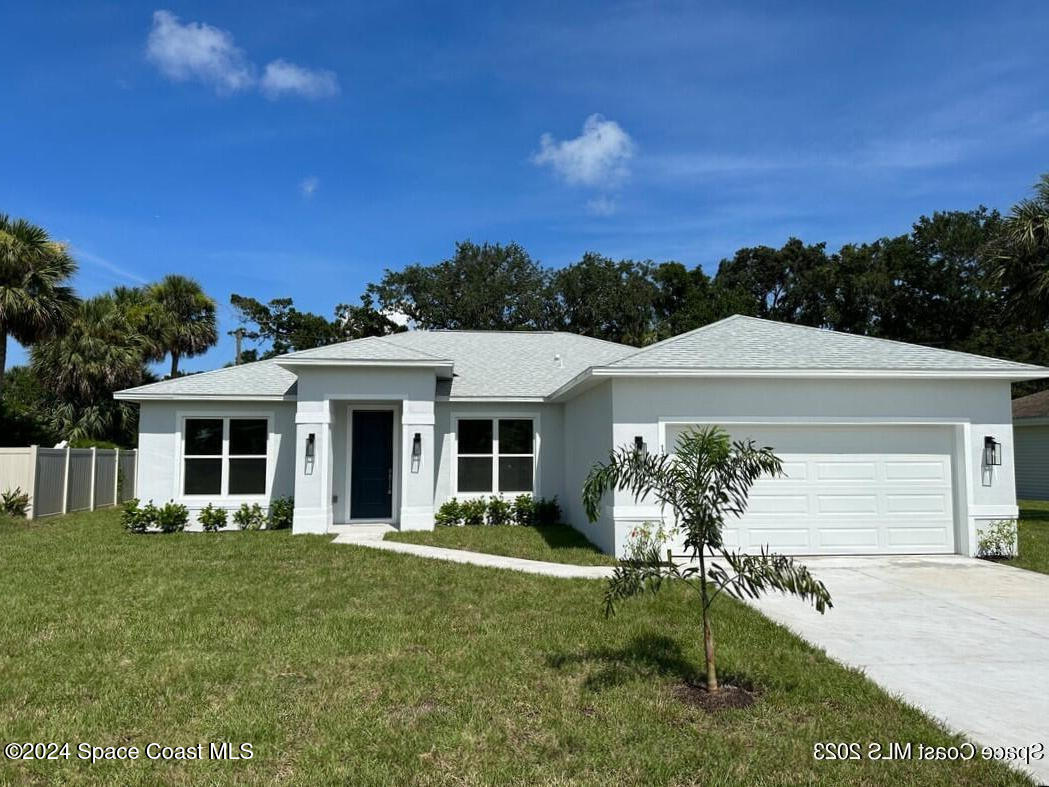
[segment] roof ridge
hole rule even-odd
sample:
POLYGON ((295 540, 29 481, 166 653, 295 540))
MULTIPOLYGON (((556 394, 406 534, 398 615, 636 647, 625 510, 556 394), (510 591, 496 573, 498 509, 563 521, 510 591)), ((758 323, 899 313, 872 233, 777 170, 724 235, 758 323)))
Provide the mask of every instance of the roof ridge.
POLYGON ((988 356, 959 350, 955 350, 918 343, 872 336, 813 326, 744 315, 733 315, 741 318, 760 322, 791 329, 801 329, 818 332, 824 335, 830 334, 848 337, 875 343, 882 343, 908 347, 918 347, 929 350, 963 356, 1033 368, 1041 368, 1036 365, 988 356))

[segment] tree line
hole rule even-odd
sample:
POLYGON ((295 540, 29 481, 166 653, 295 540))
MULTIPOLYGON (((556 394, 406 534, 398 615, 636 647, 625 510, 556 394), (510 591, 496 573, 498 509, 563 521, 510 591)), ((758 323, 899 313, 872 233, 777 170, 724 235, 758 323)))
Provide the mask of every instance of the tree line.
MULTIPOLYGON (((593 252, 562 268, 546 267, 518 244, 460 242, 447 260, 386 270, 380 280, 369 284, 356 303, 340 303, 329 317, 297 309, 290 296, 263 302, 234 292, 229 299, 239 319, 237 364, 366 336, 379 336, 407 329, 562 330, 640 347, 737 313, 1049 366, 1049 174, 1042 176, 1032 194, 1003 215, 986 207, 921 216, 906 234, 844 245, 835 251, 791 237, 781 247, 744 247, 719 263, 714 274, 674 261, 615 259, 593 252)), ((215 301, 193 280, 173 274, 145 287, 123 288, 80 300, 68 284, 77 267, 67 248, 34 224, 0 215, 0 440, 8 444, 47 443, 53 439, 100 440, 133 445, 137 428, 137 408, 111 399, 113 391, 155 380, 149 364, 170 358, 169 376, 179 376, 180 359, 201 354, 218 342, 215 301), (8 336, 30 348, 30 364, 5 372, 8 336)), ((1014 387, 1014 393, 1031 392, 1034 383, 1014 387)))

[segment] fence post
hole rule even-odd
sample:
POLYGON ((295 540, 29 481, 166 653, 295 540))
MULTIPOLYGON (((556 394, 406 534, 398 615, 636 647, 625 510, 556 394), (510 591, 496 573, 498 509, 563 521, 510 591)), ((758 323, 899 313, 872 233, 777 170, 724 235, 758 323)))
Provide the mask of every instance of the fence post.
POLYGON ((70 462, 70 447, 68 443, 65 449, 64 466, 63 487, 62 514, 68 514, 69 496, 70 462))
POLYGON ((120 450, 117 446, 114 450, 113 458, 114 468, 113 499, 113 505, 115 506, 119 505, 120 471, 120 450))
POLYGON ((33 443, 30 447, 29 462, 30 460, 28 491, 30 495, 29 504, 27 508, 27 519, 33 520, 36 514, 38 454, 39 446, 33 443))
POLYGON ((89 511, 94 511, 96 507, 96 485, 97 463, 97 448, 93 446, 90 448, 91 454, 90 492, 89 501, 89 511))

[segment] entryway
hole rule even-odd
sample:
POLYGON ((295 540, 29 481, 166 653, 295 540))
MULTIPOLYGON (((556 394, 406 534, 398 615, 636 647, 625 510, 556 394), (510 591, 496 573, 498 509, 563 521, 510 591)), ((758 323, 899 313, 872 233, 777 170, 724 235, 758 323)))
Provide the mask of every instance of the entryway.
POLYGON ((349 464, 348 481, 349 518, 351 522, 374 522, 393 521, 394 497, 397 486, 396 445, 394 437, 394 407, 371 407, 354 405, 349 410, 349 464))

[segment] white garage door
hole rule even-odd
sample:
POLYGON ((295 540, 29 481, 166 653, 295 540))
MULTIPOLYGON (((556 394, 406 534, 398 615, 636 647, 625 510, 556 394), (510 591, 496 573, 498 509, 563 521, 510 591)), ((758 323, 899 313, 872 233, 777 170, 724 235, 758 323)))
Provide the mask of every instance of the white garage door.
MULTIPOLYGON (((782 460, 785 477, 759 480, 753 487, 747 514, 726 527, 726 544, 757 552, 764 545, 777 552, 789 554, 954 553, 952 470, 953 436, 950 427, 916 426, 731 426, 727 428, 734 438, 752 438, 761 446, 771 446, 782 460)), ((678 434, 689 426, 667 425, 667 443, 671 450, 678 434)))

